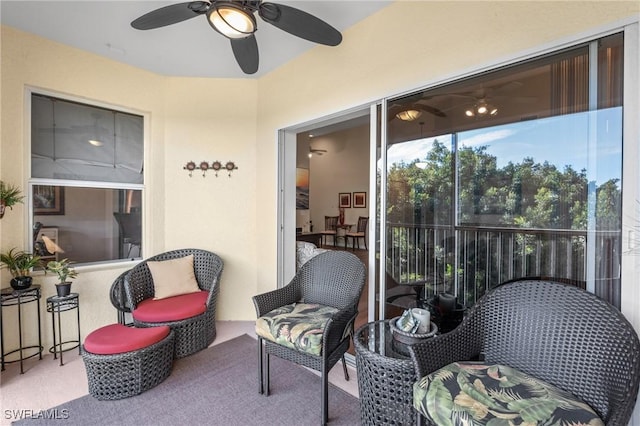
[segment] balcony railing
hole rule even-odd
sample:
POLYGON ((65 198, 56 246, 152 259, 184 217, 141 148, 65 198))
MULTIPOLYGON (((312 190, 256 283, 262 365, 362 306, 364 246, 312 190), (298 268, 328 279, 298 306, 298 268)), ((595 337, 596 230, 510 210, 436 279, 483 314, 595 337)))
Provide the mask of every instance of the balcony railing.
POLYGON ((433 226, 423 225, 387 224, 387 272, 394 284, 421 287, 422 297, 427 298, 444 291, 457 294, 458 300, 470 306, 488 290, 506 281, 524 277, 544 277, 555 278, 585 288, 589 277, 587 253, 594 252, 593 277, 595 293, 616 306, 620 306, 619 264, 620 260, 620 232, 608 231, 593 232, 566 230, 433 226))

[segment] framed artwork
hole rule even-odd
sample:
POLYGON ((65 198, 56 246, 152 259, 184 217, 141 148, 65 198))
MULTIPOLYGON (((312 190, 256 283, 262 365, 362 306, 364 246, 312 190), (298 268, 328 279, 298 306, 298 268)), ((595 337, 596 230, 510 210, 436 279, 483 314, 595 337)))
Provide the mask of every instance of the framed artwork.
POLYGON ((302 168, 296 168, 296 209, 300 209, 302 210, 309 209, 309 170, 302 168))
POLYGON ((356 208, 366 208, 366 192, 354 192, 353 195, 353 207, 356 208))
POLYGON ((65 215, 64 194, 64 187, 59 186, 39 185, 33 185, 33 199, 34 215, 65 215))
POLYGON ((339 208, 350 208, 351 206, 351 193, 339 193, 339 208))

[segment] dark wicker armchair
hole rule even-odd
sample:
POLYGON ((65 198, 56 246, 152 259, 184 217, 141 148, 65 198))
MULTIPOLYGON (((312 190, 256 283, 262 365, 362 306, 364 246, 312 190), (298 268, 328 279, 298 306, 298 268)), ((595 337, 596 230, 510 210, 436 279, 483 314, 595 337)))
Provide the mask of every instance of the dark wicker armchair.
MULTIPOLYGON (((502 285, 489 292, 470 311, 465 319, 455 330, 409 348, 418 378, 428 376, 435 381, 439 370, 453 362, 484 358, 484 364, 497 364, 514 368, 525 374, 569 393, 586 403, 607 425, 627 425, 635 405, 640 375, 640 342, 632 326, 618 310, 593 294, 575 287, 555 282, 523 280, 502 285)), ((416 402, 418 381, 414 387, 414 406, 420 407, 421 402, 416 402)), ((424 403, 421 407, 431 413, 424 403)))
POLYGON ((211 252, 198 249, 181 249, 163 253, 144 260, 114 282, 111 293, 112 303, 123 312, 132 312, 133 322, 136 327, 150 327, 162 325, 168 325, 175 333, 175 357, 180 358, 194 353, 205 348, 212 343, 216 336, 215 314, 221 274, 223 269, 223 262, 220 257, 211 252), (198 315, 174 321, 152 322, 147 322, 136 319, 136 308, 140 302, 154 297, 154 282, 147 261, 161 261, 179 258, 194 254, 194 272, 199 289, 208 292, 205 311, 198 315), (123 284, 126 296, 126 303, 122 298, 118 290, 123 284))
POLYGON ((259 359, 259 392, 269 394, 269 356, 273 355, 321 372, 322 388, 322 423, 326 424, 328 420, 328 372, 339 360, 343 360, 345 379, 349 379, 343 354, 348 350, 358 309, 358 304, 365 280, 365 266, 354 254, 337 251, 328 251, 314 257, 302 266, 289 284, 276 290, 252 297, 257 313, 256 331, 258 335, 259 359))

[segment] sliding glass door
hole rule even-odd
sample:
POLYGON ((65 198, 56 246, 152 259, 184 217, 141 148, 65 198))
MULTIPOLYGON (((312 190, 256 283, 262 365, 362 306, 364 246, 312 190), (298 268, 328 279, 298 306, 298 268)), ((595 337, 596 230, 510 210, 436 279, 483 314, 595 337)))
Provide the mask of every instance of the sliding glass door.
POLYGON ((389 319, 408 307, 429 305, 438 293, 453 293, 461 305, 470 306, 488 290, 506 281, 527 277, 552 278, 588 289, 619 307, 621 248, 623 35, 616 34, 567 50, 466 79, 389 100, 386 104, 385 167, 381 178, 383 215, 381 263, 384 307, 380 314, 389 319))

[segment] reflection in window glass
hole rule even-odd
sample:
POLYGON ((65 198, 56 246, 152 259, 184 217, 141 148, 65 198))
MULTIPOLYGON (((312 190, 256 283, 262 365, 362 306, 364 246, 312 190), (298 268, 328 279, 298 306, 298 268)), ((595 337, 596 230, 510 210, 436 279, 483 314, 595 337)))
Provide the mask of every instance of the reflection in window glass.
POLYGON ((616 306, 620 306, 621 213, 623 37, 618 33, 584 45, 448 84, 389 100, 388 112, 386 260, 387 292, 406 294, 402 287, 412 288, 415 293, 407 305, 406 298, 386 299, 391 306, 427 306, 435 295, 442 292, 454 293, 461 303, 470 306, 488 290, 503 282, 524 277, 544 277, 559 280, 588 289, 616 306), (591 47, 597 47, 597 57, 590 57, 591 47), (588 75, 597 67, 597 79, 588 75))
POLYGON ((90 263, 140 257, 141 243, 141 203, 142 195, 140 190, 111 189, 65 186, 33 185, 32 191, 34 214, 34 252, 43 257, 45 261, 68 258, 77 263, 90 263))
POLYGON ((458 153, 459 201, 458 222, 462 225, 497 226, 544 229, 588 230, 587 211, 589 182, 593 182, 596 196, 598 229, 620 229, 621 136, 622 122, 621 107, 592 113, 577 113, 459 133, 458 153), (598 137, 591 140, 589 133, 591 119, 598 123, 598 137))
POLYGON ((143 117, 46 96, 33 94, 32 99, 32 122, 31 161, 33 178, 57 179, 141 184, 143 177, 143 117))

